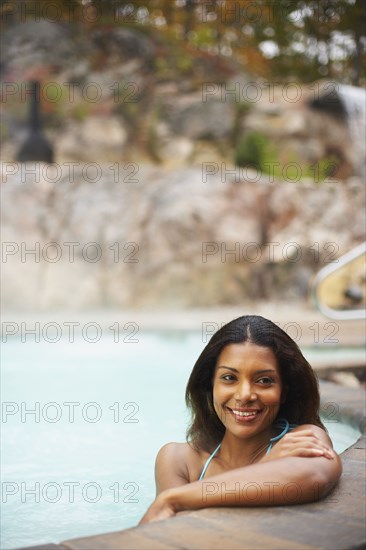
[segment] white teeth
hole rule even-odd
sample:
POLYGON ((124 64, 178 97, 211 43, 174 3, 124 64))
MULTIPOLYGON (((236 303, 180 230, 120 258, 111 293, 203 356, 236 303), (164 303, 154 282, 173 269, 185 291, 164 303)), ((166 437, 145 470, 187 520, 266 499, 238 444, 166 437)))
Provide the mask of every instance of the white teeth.
POLYGON ((239 411, 232 409, 232 412, 236 415, 244 417, 252 416, 256 415, 259 411, 245 412, 239 411))

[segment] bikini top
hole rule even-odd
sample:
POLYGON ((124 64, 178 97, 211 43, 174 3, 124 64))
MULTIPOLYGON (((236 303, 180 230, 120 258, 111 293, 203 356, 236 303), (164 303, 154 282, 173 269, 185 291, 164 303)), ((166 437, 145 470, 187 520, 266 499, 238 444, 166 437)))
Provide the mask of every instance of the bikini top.
MULTIPOLYGON (((270 441, 267 449, 266 454, 268 454, 272 448, 273 444, 280 439, 290 430, 298 426, 295 424, 291 424, 285 419, 278 419, 274 425, 282 430, 280 434, 270 439, 270 441)), ((207 469, 211 461, 221 446, 221 442, 213 452, 206 462, 200 476, 198 480, 202 480, 207 469)))

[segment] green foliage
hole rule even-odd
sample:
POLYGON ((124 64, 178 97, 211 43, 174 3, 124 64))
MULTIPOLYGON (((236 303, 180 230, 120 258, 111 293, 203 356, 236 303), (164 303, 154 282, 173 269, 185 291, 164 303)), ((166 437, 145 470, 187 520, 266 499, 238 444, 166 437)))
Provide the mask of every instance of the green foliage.
POLYGON ((317 184, 321 184, 328 178, 333 178, 339 166, 339 159, 334 155, 329 155, 312 164, 306 162, 294 151, 285 147, 275 146, 266 135, 258 132, 251 132, 243 137, 238 143, 235 152, 235 165, 241 167, 253 167, 260 173, 269 175, 273 180, 284 181, 294 183, 309 179, 313 180, 317 184))
POLYGON ((158 163, 161 163, 161 159, 159 153, 157 145, 159 141, 157 137, 156 126, 157 121, 153 119, 150 123, 148 130, 147 137, 147 150, 152 160, 158 163))
POLYGON ((183 74, 188 73, 190 73, 194 67, 194 63, 192 57, 190 56, 182 56, 177 59, 177 63, 176 65, 179 72, 183 74))
POLYGON ((243 137, 239 142, 235 150, 235 163, 237 166, 244 167, 250 165, 263 172, 268 172, 268 163, 273 163, 276 159, 276 154, 267 137, 259 132, 251 132, 243 137))
POLYGON ((0 123, 0 139, 1 141, 5 141, 8 138, 9 132, 8 124, 1 122, 0 123))
POLYGON ((74 106, 71 112, 71 116, 76 120, 80 122, 84 121, 90 114, 90 104, 84 101, 81 101, 74 106))

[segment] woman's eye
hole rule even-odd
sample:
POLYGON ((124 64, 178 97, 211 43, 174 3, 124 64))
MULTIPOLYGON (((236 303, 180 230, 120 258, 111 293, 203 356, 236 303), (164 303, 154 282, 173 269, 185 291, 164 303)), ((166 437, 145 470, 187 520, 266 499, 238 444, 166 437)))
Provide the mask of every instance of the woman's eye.
POLYGON ((222 379, 227 381, 231 381, 235 380, 235 376, 231 374, 226 374, 221 377, 222 379))
POLYGON ((258 382, 263 385, 268 385, 274 382, 273 381, 271 378, 267 377, 262 377, 264 378, 259 379, 258 382))

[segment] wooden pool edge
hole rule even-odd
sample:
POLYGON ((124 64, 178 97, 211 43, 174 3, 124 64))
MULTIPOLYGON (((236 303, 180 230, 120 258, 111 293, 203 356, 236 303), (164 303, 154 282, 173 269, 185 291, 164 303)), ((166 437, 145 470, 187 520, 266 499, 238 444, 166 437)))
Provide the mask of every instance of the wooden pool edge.
POLYGON ((62 541, 58 544, 46 544, 29 547, 17 550, 117 550, 121 549, 140 550, 171 549, 274 550, 321 549, 328 550, 359 550, 365 547, 366 541, 365 499, 366 446, 365 393, 364 389, 347 388, 330 382, 321 382, 322 405, 332 403, 337 413, 333 421, 344 421, 360 429, 363 435, 348 449, 341 454, 343 466, 343 474, 339 484, 331 494, 321 501, 303 505, 259 508, 209 508, 196 511, 182 513, 171 519, 114 532, 62 541))

